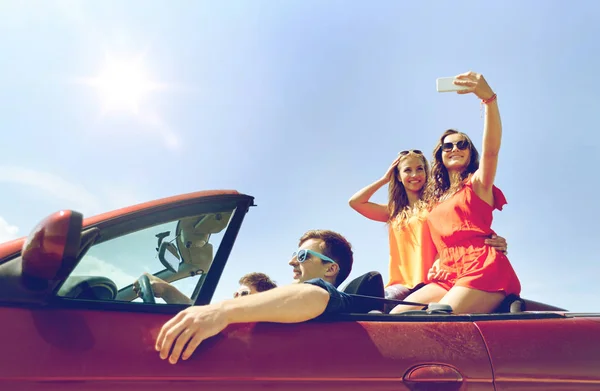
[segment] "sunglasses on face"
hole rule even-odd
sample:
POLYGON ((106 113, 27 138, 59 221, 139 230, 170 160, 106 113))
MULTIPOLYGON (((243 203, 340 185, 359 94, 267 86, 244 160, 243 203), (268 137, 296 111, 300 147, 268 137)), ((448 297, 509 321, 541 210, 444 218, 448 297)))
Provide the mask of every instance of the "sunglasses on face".
POLYGON ((250 295, 250 291, 248 290, 244 290, 242 291, 236 291, 234 294, 234 298, 242 297, 243 296, 250 295))
POLYGON ((469 142, 466 140, 462 140, 455 143, 450 142, 446 142, 442 144, 442 149, 444 152, 448 152, 453 150, 454 146, 455 146, 460 150, 464 150, 469 147, 469 142))
POLYGON ((407 155, 411 152, 412 152, 416 154, 421 155, 423 154, 421 150, 414 149, 412 150, 406 150, 399 152, 399 156, 403 156, 407 155))
POLYGON ((293 253, 292 258, 296 257, 299 262, 301 263, 307 260, 311 254, 312 255, 315 256, 321 259, 321 260, 333 263, 337 263, 334 260, 320 253, 311 250, 305 249, 301 249, 296 252, 293 253))

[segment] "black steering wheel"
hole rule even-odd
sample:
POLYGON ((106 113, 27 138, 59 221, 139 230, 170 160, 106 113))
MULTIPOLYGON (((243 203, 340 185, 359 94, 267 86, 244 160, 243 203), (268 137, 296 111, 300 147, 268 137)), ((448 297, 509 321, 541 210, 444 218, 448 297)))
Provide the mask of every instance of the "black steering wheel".
POLYGON ((139 295, 142 299, 144 303, 156 304, 154 293, 149 279, 147 275, 143 275, 138 279, 139 289, 139 295))

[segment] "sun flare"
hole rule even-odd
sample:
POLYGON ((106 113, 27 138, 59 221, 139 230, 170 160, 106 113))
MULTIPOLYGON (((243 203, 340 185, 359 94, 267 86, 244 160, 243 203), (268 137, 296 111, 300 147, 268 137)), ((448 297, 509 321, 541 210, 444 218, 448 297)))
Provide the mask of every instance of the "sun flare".
POLYGON ((99 93, 102 104, 103 112, 112 112, 116 111, 127 112, 134 114, 138 114, 141 103, 147 97, 148 93, 157 89, 159 85, 149 79, 145 67, 140 58, 130 60, 118 59, 107 56, 106 62, 103 68, 96 77, 86 79, 86 83, 96 88, 99 93))

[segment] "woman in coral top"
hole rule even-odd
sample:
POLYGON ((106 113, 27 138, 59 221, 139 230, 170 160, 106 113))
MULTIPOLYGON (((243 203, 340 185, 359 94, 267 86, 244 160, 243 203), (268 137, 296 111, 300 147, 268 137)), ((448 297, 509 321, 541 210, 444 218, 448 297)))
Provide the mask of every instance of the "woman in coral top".
MULTIPOLYGON (((501 191, 494 186, 494 182, 501 140, 502 129, 496 95, 481 74, 470 72, 456 76, 454 84, 467 87, 458 94, 474 93, 483 102, 486 111, 484 125, 482 156, 480 162, 478 153, 467 134, 448 129, 442 136, 434 151, 434 163, 432 169, 432 180, 426 196, 433 206, 428 216, 428 227, 440 257, 439 266, 443 276, 408 296, 407 301, 427 303, 434 302, 449 304, 455 313, 489 313, 499 305, 507 294, 520 294, 520 282, 505 254, 485 244, 485 238, 493 233, 491 227, 493 210, 502 208, 506 201, 501 191)), ((413 308, 401 305, 394 308, 391 313, 402 312, 413 308)))
MULTIPOLYGON (((389 239, 389 279, 385 290, 386 298, 402 299, 423 286, 430 270, 436 258, 437 252, 426 223, 427 213, 426 204, 422 201, 423 191, 429 176, 429 165, 421 150, 407 150, 401 152, 381 179, 358 191, 349 201, 350 206, 364 216, 373 220, 387 223, 389 239), (370 197, 385 184, 389 184, 387 205, 370 202, 370 197)), ((487 243, 494 246, 500 251, 504 251, 506 247, 506 239, 499 237, 488 238, 487 243)))

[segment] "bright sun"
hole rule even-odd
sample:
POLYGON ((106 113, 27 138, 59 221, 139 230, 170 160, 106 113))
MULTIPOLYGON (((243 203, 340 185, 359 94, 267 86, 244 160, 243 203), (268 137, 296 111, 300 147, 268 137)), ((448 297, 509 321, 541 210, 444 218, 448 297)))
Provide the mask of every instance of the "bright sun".
POLYGON ((159 85, 148 78, 140 58, 133 60, 128 60, 116 59, 108 56, 103 69, 98 76, 86 79, 85 83, 98 89, 102 102, 103 112, 118 111, 123 111, 138 115, 140 104, 149 92, 157 89, 159 85))

